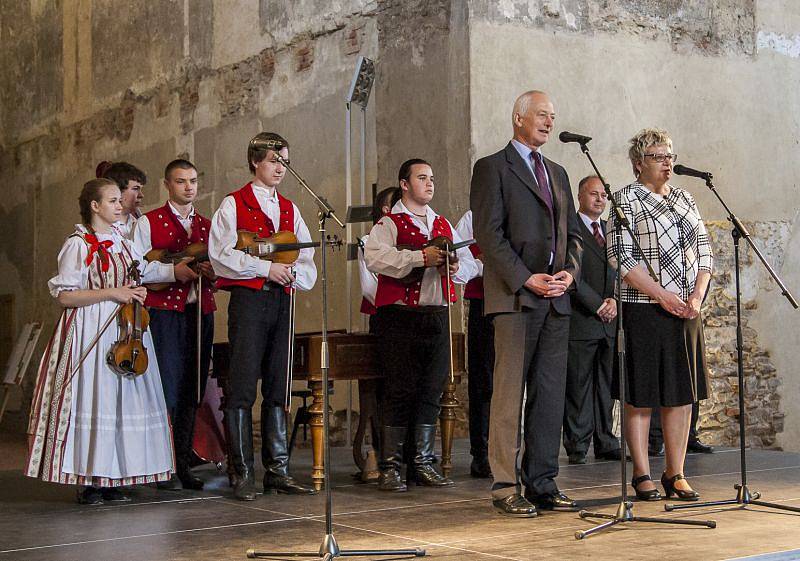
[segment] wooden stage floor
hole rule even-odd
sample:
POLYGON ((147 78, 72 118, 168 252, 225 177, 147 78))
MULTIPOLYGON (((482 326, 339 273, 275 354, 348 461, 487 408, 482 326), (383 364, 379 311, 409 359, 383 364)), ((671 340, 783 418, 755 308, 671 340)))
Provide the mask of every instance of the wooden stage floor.
MULTIPOLYGON (((508 519, 493 512, 488 496, 489 482, 469 477, 468 442, 457 440, 454 453, 456 488, 434 491, 415 488, 404 494, 380 494, 373 485, 356 483, 350 475, 354 470, 349 449, 333 449, 334 533, 342 549, 425 547, 429 559, 482 560, 721 560, 755 556, 758 561, 800 559, 800 534, 800 515, 760 508, 664 512, 662 503, 636 503, 635 514, 662 517, 675 516, 717 520, 717 529, 636 523, 579 541, 572 534, 593 524, 572 513, 545 513, 534 519, 508 519)), ((226 478, 211 467, 198 469, 198 474, 209 483, 203 492, 176 493, 141 487, 132 491, 133 502, 116 506, 86 507, 74 503, 74 489, 26 479, 19 470, 23 459, 23 442, 7 436, 0 438, 0 561, 138 561, 173 560, 210 561, 244 559, 246 549, 317 551, 324 532, 324 494, 313 497, 261 496, 255 502, 241 502, 231 499, 226 478)), ((748 455, 750 489, 761 491, 767 501, 800 507, 800 454, 752 450, 748 455)), ((610 461, 569 467, 563 457, 559 487, 588 508, 612 512, 618 501, 619 465, 610 461)), ((689 455, 686 472, 704 499, 726 499, 734 497, 733 484, 739 481, 737 450, 725 449, 711 455, 689 455)), ((310 452, 299 449, 293 459, 293 474, 304 476, 310 464, 310 452)), ((654 459, 653 474, 661 474, 662 459, 654 459)))

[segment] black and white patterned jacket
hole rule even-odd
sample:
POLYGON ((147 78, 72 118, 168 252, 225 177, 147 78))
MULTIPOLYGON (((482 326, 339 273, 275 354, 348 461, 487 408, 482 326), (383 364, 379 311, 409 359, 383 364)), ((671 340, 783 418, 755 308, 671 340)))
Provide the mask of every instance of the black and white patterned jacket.
MULTIPOLYGON (((644 254, 650 262, 664 288, 685 300, 692 294, 699 271, 712 271, 713 257, 708 234, 693 197, 682 189, 670 186, 669 195, 663 196, 653 193, 637 181, 624 187, 612 195, 628 219, 644 254)), ((621 301, 635 303, 657 303, 648 296, 625 283, 624 278, 630 270, 642 262, 642 256, 634 247, 629 234, 623 230, 619 271, 623 277, 621 301)), ((608 222, 607 233, 607 253, 610 263, 617 264, 617 245, 614 240, 615 220, 612 212, 608 222)))

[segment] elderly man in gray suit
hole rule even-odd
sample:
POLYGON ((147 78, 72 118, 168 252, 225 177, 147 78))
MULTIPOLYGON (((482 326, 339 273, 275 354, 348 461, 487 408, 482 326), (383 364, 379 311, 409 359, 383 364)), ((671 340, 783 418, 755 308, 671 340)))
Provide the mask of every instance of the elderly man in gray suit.
POLYGON ((489 459, 494 479, 492 488, 493 506, 502 514, 518 517, 534 517, 538 510, 574 510, 577 504, 557 489, 556 481, 565 393, 570 307, 568 291, 574 288, 578 278, 582 249, 582 239, 567 173, 563 167, 542 156, 540 149, 548 140, 553 129, 555 115, 552 102, 544 92, 528 91, 515 100, 512 116, 514 137, 503 150, 478 160, 473 169, 470 204, 474 214, 475 236, 484 253, 485 313, 494 316, 496 353, 489 437, 489 459), (520 435, 520 422, 524 422, 524 449, 520 435), (521 467, 518 459, 523 448, 521 467))

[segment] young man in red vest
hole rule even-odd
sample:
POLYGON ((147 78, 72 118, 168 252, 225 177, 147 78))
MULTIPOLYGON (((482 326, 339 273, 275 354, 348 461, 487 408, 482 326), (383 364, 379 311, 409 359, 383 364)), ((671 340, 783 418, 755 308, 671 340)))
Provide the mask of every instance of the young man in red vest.
POLYGON ((312 239, 296 205, 276 191, 286 173, 286 167, 278 160, 278 156, 288 160, 288 142, 276 133, 261 132, 250 141, 247 154, 249 168, 254 176, 251 182, 224 198, 212 221, 209 256, 219 279, 216 286, 231 292, 228 313, 228 332, 230 343, 230 374, 225 413, 231 455, 235 470, 234 493, 239 500, 254 500, 256 496, 252 431, 252 407, 256 400, 257 382, 261 380, 262 403, 261 408, 262 461, 266 471, 263 483, 264 491, 297 494, 315 494, 314 489, 300 484, 289 475, 285 404, 287 387, 290 289, 309 290, 314 286, 317 274, 313 259, 314 249, 302 249, 296 262, 288 265, 260 259, 235 248, 238 230, 246 230, 266 239, 279 230, 293 232, 301 243, 312 239))
MULTIPOLYGON (((472 458, 470 473, 475 478, 492 478, 488 457, 488 446, 490 407, 492 394, 492 381, 494 366, 494 328, 491 317, 484 316, 483 295, 483 264, 479 257, 481 253, 478 244, 472 244, 469 248, 478 266, 478 276, 467 283, 463 297, 469 301, 467 344, 470 451, 472 458)), ((472 211, 468 210, 455 227, 462 239, 473 239, 472 211)))
POLYGON ((450 282, 445 267, 445 252, 426 244, 433 238, 443 236, 456 243, 462 240, 446 219, 436 214, 428 205, 435 193, 431 165, 420 159, 411 159, 402 164, 398 175, 402 198, 372 229, 365 247, 367 269, 378 275, 375 323, 380 342, 379 350, 384 372, 384 388, 379 490, 404 492, 407 488, 401 477, 404 444, 409 427, 413 428, 416 448, 410 472, 417 484, 431 486, 452 486, 453 482, 437 473, 434 467, 434 442, 441 394, 449 372, 449 339, 447 298, 455 302, 454 282, 464 284, 477 273, 477 267, 468 248, 459 249, 450 266, 450 282), (401 281, 415 268, 424 268, 422 279, 411 283, 401 281))
MULTIPOLYGON (((215 302, 212 290, 215 274, 209 262, 191 263, 193 270, 187 260, 175 264, 152 261, 147 264, 145 270, 149 282, 168 283, 166 288, 159 290, 149 290, 145 301, 150 313, 150 326, 167 406, 172 425, 176 464, 176 474, 171 481, 159 487, 170 489, 203 489, 203 481, 190 472, 195 418, 198 404, 198 394, 203 395, 208 374, 213 336, 215 302), (201 364, 198 372, 197 359, 197 334, 198 300, 201 307, 201 364), (202 294, 198 296, 197 287, 198 274, 203 275, 202 294)), ((133 233, 133 240, 137 253, 144 256, 152 249, 164 249, 172 253, 180 252, 193 243, 208 244, 210 221, 198 213, 193 205, 198 189, 198 174, 194 165, 187 160, 177 159, 167 165, 164 174, 164 185, 168 193, 168 200, 164 205, 149 212, 137 220, 133 233)))

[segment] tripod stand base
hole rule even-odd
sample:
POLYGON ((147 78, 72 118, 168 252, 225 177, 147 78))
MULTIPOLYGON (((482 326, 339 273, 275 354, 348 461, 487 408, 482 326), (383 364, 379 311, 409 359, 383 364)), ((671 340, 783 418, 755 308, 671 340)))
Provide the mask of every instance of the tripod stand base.
POLYGON ((624 500, 618 506, 616 513, 612 514, 602 513, 596 513, 583 510, 579 512, 580 518, 594 518, 607 519, 609 521, 584 531, 579 531, 575 533, 575 538, 580 540, 591 535, 613 527, 619 524, 633 522, 643 522, 665 524, 700 526, 711 528, 716 528, 716 522, 712 520, 702 521, 675 519, 668 519, 649 517, 644 517, 634 516, 632 510, 633 502, 624 500))
POLYGON ((758 492, 751 492, 746 485, 737 484, 733 487, 737 490, 737 495, 735 499, 724 500, 720 501, 712 501, 682 505, 665 504, 665 511, 671 511, 692 508, 698 508, 719 506, 734 505, 740 506, 744 508, 748 505, 753 505, 800 513, 800 507, 787 506, 758 500, 762 495, 758 492))
POLYGON ((336 558, 341 557, 372 556, 409 556, 422 557, 426 556, 426 551, 420 548, 408 549, 386 550, 341 550, 339 547, 333 534, 327 534, 324 538, 322 543, 318 552, 265 552, 249 549, 246 554, 248 558, 317 558, 326 561, 331 561, 336 558))

